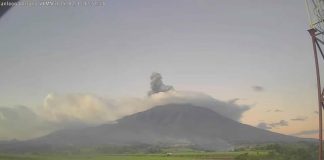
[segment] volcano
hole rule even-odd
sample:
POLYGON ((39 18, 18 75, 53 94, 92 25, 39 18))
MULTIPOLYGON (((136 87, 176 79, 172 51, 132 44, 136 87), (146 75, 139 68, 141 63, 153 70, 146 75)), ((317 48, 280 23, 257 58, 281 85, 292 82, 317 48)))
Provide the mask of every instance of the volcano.
POLYGON ((26 141, 0 146, 0 150, 20 149, 33 148, 38 148, 42 149, 50 147, 76 146, 81 147, 109 145, 114 145, 119 146, 141 144, 172 146, 196 146, 203 149, 216 150, 231 150, 235 145, 250 144, 255 144, 277 142, 293 142, 302 141, 303 139, 272 132, 244 124, 225 117, 212 110, 205 108, 188 104, 170 104, 153 107, 154 108, 128 116, 118 120, 114 123, 106 124, 93 127, 88 127, 80 129, 66 129, 54 132, 46 136, 26 141))

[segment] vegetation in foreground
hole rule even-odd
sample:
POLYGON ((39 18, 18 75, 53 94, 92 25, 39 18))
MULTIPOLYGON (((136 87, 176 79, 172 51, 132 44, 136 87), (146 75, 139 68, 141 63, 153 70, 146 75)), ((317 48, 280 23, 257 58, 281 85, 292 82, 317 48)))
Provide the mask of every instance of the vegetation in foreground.
POLYGON ((124 154, 119 154, 115 155, 111 154, 106 155, 104 154, 80 155, 49 154, 35 155, 30 155, 26 154, 22 155, 2 155, 1 154, 0 159, 7 160, 207 160, 205 159, 213 160, 231 160, 235 159, 233 158, 239 154, 237 153, 217 153, 213 152, 215 153, 176 153, 171 155, 165 154, 128 154, 130 155, 124 154))
POLYGON ((317 158, 318 152, 318 148, 316 144, 312 143, 297 143, 293 144, 275 144, 259 145, 257 146, 238 149, 237 150, 242 152, 247 151, 264 152, 262 153, 266 152, 266 154, 261 154, 263 155, 257 154, 250 154, 246 152, 235 157, 235 160, 288 160, 316 160, 317 158))
POLYGON ((122 147, 124 148, 106 148, 99 150, 88 149, 75 152, 40 153, 30 153, 16 154, 4 153, 0 154, 0 160, 313 160, 317 159, 317 147, 315 144, 307 143, 299 143, 295 144, 269 144, 253 146, 254 147, 249 146, 241 147, 229 152, 216 152, 193 150, 195 149, 178 147, 172 148, 154 148, 148 152, 142 152, 134 153, 134 148, 122 147), (155 153, 148 153, 153 152, 155 153))

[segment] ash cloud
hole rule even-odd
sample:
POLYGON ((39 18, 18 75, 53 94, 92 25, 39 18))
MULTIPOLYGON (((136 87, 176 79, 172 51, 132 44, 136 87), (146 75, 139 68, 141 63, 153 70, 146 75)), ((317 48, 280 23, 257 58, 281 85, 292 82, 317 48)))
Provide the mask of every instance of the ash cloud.
POLYGON ((153 74, 152 72, 151 78, 150 76, 151 82, 150 81, 151 89, 148 94, 150 96, 157 93, 162 92, 166 92, 174 89, 173 86, 167 85, 164 84, 162 80, 162 77, 160 73, 154 72, 153 74))

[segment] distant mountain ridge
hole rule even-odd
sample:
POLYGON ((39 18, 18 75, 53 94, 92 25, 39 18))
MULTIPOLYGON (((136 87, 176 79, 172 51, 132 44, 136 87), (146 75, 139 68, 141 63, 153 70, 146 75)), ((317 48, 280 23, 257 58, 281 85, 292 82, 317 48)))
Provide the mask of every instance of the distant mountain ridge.
POLYGON ((120 146, 138 144, 161 145, 169 146, 184 145, 193 145, 203 149, 216 150, 231 150, 235 145, 251 143, 255 144, 271 142, 293 142, 302 141, 303 139, 272 132, 246 125, 225 117, 209 109, 188 104, 168 104, 155 107, 151 109, 128 116, 118 120, 113 124, 106 124, 93 127, 89 127, 81 129, 67 129, 58 131, 42 137, 26 141, 13 143, 9 145, 0 145, 0 150, 7 150, 14 149, 29 150, 26 148, 42 149, 47 148, 73 146, 84 147, 89 146, 112 145, 120 146))

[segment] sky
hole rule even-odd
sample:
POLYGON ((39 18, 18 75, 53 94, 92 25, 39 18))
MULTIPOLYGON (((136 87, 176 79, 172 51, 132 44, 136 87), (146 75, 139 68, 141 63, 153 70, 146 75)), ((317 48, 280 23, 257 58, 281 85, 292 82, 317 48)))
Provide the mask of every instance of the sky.
MULTIPOLYGON (((222 102, 236 103, 238 107, 249 106, 240 117, 240 122, 276 132, 304 137, 317 137, 317 92, 311 42, 307 30, 309 26, 304 1, 288 0, 257 1, 253 0, 139 0, 106 0, 102 6, 14 6, 0 21, 0 104, 3 108, 0 112, 0 120, 9 121, 0 127, 7 127, 11 124, 5 114, 5 109, 29 108, 39 114, 44 115, 38 107, 58 106, 68 108, 75 102, 85 110, 67 110, 72 113, 63 117, 72 116, 79 118, 83 116, 92 117, 82 105, 91 102, 90 108, 92 112, 100 111, 107 102, 101 99, 109 99, 113 101, 120 101, 126 97, 146 99, 150 86, 150 76, 154 71, 163 75, 163 82, 174 87, 178 91, 182 91, 202 93, 222 102)), ((25 132, 11 136, 16 131, 9 128, 7 134, 0 135, 0 139, 28 137, 25 132)), ((38 133, 28 132, 29 135, 42 135, 46 131, 38 133)), ((49 119, 57 121, 58 115, 49 119)), ((49 126, 41 124, 43 130, 49 126)), ((36 119, 32 126, 41 120, 36 119)), ((112 111, 104 109, 104 113, 112 111)))

